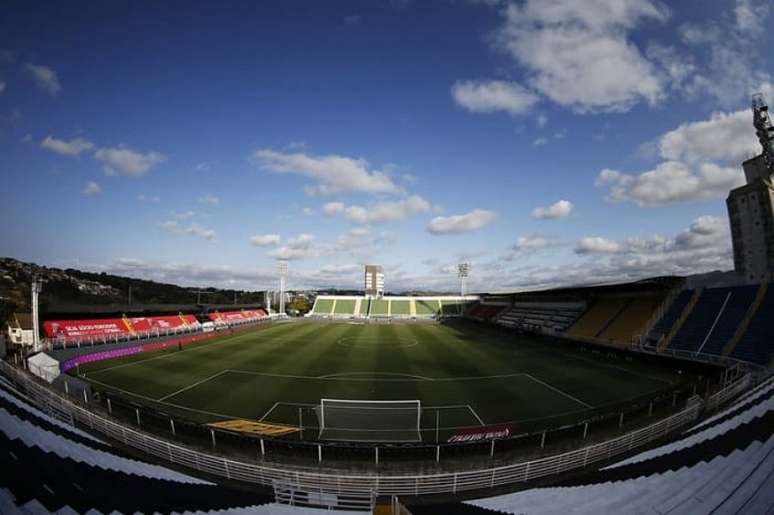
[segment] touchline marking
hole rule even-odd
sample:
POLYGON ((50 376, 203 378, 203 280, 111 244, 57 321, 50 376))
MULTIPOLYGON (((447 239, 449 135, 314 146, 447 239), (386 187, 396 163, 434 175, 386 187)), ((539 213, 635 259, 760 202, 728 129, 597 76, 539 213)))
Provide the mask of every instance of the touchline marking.
POLYGON ((90 379, 91 382, 94 382, 104 386, 111 390, 119 392, 123 394, 143 399, 155 403, 183 410, 228 419, 234 419, 241 418, 247 420, 252 420, 245 417, 241 417, 229 414, 226 414, 192 408, 174 403, 159 401, 153 398, 140 394, 121 389, 115 386, 104 383, 94 379, 90 379))
MULTIPOLYGON (((179 354, 176 352, 171 352, 161 355, 148 358, 142 360, 134 361, 96 370, 90 372, 92 375, 107 371, 135 365, 154 360, 172 357, 179 354)), ((239 338, 246 336, 251 333, 244 333, 220 340, 212 341, 203 341, 206 345, 199 346, 185 350, 186 354, 205 348, 209 348, 211 344, 219 343, 224 344, 232 343, 239 338)), ((174 348, 176 346, 171 346, 160 350, 165 350, 174 348)))
POLYGON ((415 379, 426 381, 433 381, 433 378, 423 376, 399 373, 381 372, 351 372, 347 373, 340 373, 317 376, 316 379, 356 379, 348 376, 371 376, 371 379, 360 379, 363 380, 383 380, 374 376, 392 376, 415 379))
POLYGON ((566 354, 577 359, 608 368, 619 370, 629 374, 636 375, 671 385, 677 384, 675 382, 655 376, 639 372, 634 371, 621 367, 582 356, 580 356, 574 353, 566 354))
POLYGON ((188 390, 200 385, 213 379, 223 374, 228 372, 228 370, 223 370, 219 372, 199 381, 178 390, 160 398, 155 400, 158 402, 162 402, 169 398, 173 397, 188 390))
MULTIPOLYGON (((184 352, 187 354, 201 350, 208 349, 214 344, 227 345, 239 341, 244 337, 251 336, 255 339, 263 339, 272 336, 266 333, 270 328, 256 334, 253 332, 247 332, 223 338, 216 338, 214 340, 206 340, 196 343, 202 343, 193 348, 186 349, 184 352)), ((140 364, 148 361, 178 356, 179 352, 172 352, 161 355, 148 358, 142 360, 134 361, 92 371, 91 374, 97 374, 102 372, 140 364)), ((280 336, 271 340, 269 343, 276 342, 293 341, 297 341, 297 337, 280 336)), ((174 346, 169 347, 174 349, 174 346)))
POLYGON ((523 374, 536 382, 568 398, 589 408, 593 409, 593 406, 553 386, 540 380, 529 374, 525 373, 523 374))
POLYGON ((227 372, 258 376, 283 378, 309 380, 342 381, 381 382, 417 382, 421 381, 436 382, 450 382, 498 379, 511 378, 521 376, 528 376, 528 374, 522 372, 506 374, 482 376, 449 377, 433 378, 406 374, 390 373, 357 373, 335 374, 316 376, 309 376, 290 374, 273 373, 234 369, 226 369, 227 372), (363 378, 353 377, 340 377, 343 375, 351 375, 353 374, 371 374, 372 376, 387 375, 398 375, 403 377, 395 378, 390 378, 368 377, 363 378))

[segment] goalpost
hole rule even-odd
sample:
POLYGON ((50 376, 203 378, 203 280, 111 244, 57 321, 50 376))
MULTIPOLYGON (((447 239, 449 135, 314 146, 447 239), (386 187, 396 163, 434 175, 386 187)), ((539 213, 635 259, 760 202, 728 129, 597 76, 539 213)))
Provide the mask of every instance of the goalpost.
POLYGON ((321 399, 320 404, 316 410, 320 425, 319 440, 375 442, 421 442, 420 426, 421 412, 420 400, 373 401, 338 399, 321 399))

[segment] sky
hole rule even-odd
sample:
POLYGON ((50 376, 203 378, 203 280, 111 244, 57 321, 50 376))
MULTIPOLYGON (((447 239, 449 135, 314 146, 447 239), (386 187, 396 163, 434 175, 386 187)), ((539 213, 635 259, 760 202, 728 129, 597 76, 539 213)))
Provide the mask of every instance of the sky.
POLYGON ((387 291, 457 288, 456 263, 471 262, 471 291, 511 291, 733 269, 725 200, 729 190, 745 182, 740 162, 759 153, 750 108, 751 93, 762 92, 774 103, 774 7, 764 0, 562 0, 288 1, 280 2, 3 2, 0 13, 0 168, 4 193, 0 206, 0 255, 57 267, 73 267, 189 285, 265 289, 277 286, 277 260, 288 260, 290 288, 360 288, 364 263, 383 264, 387 291))

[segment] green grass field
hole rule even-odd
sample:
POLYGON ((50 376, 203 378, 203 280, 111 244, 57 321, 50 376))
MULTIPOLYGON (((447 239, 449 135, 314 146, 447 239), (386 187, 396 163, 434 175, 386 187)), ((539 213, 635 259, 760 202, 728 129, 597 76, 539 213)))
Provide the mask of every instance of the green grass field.
POLYGON ((458 427, 509 422, 525 427, 541 421, 552 425, 636 398, 667 390, 684 378, 670 370, 640 361, 613 360, 547 341, 503 333, 480 325, 391 324, 371 325, 323 322, 298 322, 281 324, 185 347, 182 351, 166 350, 81 366, 80 373, 97 388, 153 406, 166 413, 200 422, 239 418, 298 425, 300 407, 307 426, 316 422, 312 408, 323 398, 367 400, 421 400, 423 428, 434 429, 437 419, 446 432, 458 427))

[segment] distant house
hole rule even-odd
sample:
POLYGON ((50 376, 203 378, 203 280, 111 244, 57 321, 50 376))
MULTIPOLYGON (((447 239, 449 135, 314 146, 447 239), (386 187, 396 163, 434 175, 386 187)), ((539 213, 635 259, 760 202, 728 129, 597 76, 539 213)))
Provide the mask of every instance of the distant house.
POLYGON ((7 330, 9 344, 10 343, 18 345, 32 346, 34 342, 33 331, 33 326, 31 314, 27 313, 14 313, 8 321, 7 330))

